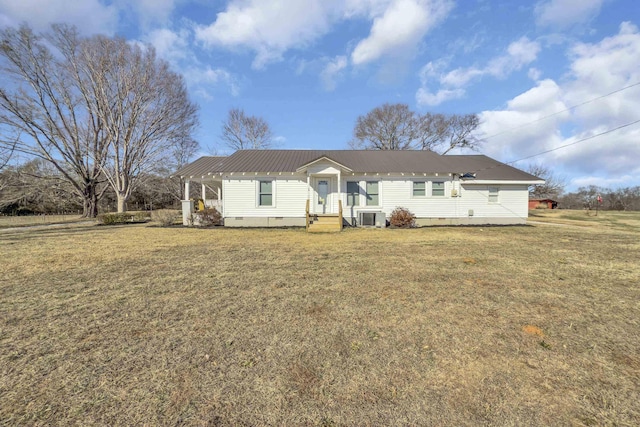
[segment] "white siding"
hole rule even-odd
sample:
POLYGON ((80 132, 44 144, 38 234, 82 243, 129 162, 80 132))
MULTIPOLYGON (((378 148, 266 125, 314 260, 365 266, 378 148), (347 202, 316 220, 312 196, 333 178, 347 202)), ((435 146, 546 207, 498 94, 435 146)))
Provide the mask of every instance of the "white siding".
POLYGON ((527 218, 528 214, 528 186, 524 185, 485 185, 465 183, 461 185, 461 196, 459 200, 460 217, 468 216, 469 210, 473 209, 473 217, 490 218, 527 218), (489 203, 489 187, 498 187, 498 203, 489 203))
POLYGON ((224 206, 224 217, 304 217, 307 197, 307 185, 306 176, 263 176, 259 175, 254 177, 231 176, 225 177, 223 182, 224 206), (261 180, 273 180, 273 187, 274 207, 258 206, 257 199, 257 182, 261 180))
MULTIPOLYGON (((383 211, 388 217, 396 207, 406 207, 419 218, 463 218, 520 218, 526 219, 528 214, 528 187, 524 185, 493 185, 453 182, 450 177, 396 177, 369 175, 349 175, 343 174, 340 184, 340 190, 343 207, 343 214, 346 219, 352 216, 352 208, 347 206, 346 181, 356 181, 360 183, 361 192, 359 205, 353 208, 353 215, 357 217, 357 211, 383 211), (379 206, 367 206, 365 194, 367 181, 379 181, 379 206), (413 197, 413 181, 427 181, 427 195, 423 197, 413 197), (444 196, 431 196, 431 188, 429 183, 435 181, 445 181, 444 196), (489 203, 489 187, 499 187, 498 203, 489 203), (451 197, 454 189, 458 190, 459 197, 451 197), (473 210, 473 216, 469 215, 469 210, 473 210)), ((304 217, 306 200, 310 195, 313 204, 313 190, 308 190, 306 173, 286 176, 225 176, 223 182, 224 206, 224 217, 229 218, 238 217, 249 218, 286 217, 291 218, 304 217), (257 182, 265 179, 273 180, 273 191, 274 207, 257 206, 257 182)), ((333 194, 332 202, 337 213, 336 187, 332 187, 333 194)))
MULTIPOLYGON (((359 181, 362 193, 366 192, 366 181, 379 181, 379 192, 380 202, 379 206, 367 206, 365 196, 361 194, 359 206, 354 207, 354 214, 358 211, 369 211, 382 210, 388 217, 396 207, 406 207, 418 217, 436 217, 451 218, 457 216, 456 199, 451 197, 452 184, 449 177, 426 177, 422 178, 386 177, 357 175, 344 177, 342 185, 343 203, 346 212, 347 208, 346 199, 346 181, 359 181), (413 197, 413 181, 427 182, 427 195, 423 197, 413 197), (444 196, 431 196, 431 185, 432 181, 445 182, 444 196)), ((349 207, 349 217, 352 209, 349 207)))

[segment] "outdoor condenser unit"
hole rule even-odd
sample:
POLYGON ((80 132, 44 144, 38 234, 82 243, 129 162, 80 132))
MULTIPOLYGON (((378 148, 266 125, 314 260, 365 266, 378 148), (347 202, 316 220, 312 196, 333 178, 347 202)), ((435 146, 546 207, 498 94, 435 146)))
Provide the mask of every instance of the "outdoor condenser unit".
POLYGON ((360 226, 366 226, 382 228, 386 227, 386 218, 384 212, 378 212, 359 212, 359 222, 358 222, 360 226))

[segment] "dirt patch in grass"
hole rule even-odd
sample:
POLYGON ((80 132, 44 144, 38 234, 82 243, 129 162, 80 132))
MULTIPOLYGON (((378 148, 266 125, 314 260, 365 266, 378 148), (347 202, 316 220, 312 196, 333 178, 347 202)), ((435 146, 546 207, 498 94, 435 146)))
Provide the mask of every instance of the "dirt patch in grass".
POLYGON ((348 230, 334 235, 307 234, 302 230, 256 230, 165 228, 136 225, 0 234, 0 348, 0 417, 6 425, 434 425, 638 425, 640 421, 640 348, 639 233, 601 227, 594 229, 533 227, 348 230))

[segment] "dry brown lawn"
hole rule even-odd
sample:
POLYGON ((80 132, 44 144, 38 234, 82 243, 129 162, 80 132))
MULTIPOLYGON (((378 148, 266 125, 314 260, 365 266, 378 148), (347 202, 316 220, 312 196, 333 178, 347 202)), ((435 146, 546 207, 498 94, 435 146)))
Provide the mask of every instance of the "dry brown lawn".
POLYGON ((80 217, 80 215, 70 215, 40 215, 18 216, 8 216, 0 215, 0 229, 3 229, 17 227, 23 227, 57 224, 63 224, 83 222, 88 221, 80 217))
POLYGON ((427 228, 411 230, 346 230, 340 234, 311 235, 296 229, 253 230, 165 228, 143 225, 0 232, 0 425, 470 425, 598 425, 637 426, 640 422, 640 230, 631 227, 623 230, 603 224, 591 227, 527 227, 427 228))

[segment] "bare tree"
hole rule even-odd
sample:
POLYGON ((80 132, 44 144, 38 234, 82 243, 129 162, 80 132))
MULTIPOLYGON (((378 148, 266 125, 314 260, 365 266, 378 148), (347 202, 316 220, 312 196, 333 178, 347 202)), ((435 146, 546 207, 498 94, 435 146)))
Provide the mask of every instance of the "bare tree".
POLYGON ((545 184, 531 186, 529 193, 532 198, 556 198, 563 193, 566 183, 565 178, 559 176, 552 171, 548 166, 538 163, 530 164, 526 169, 527 172, 535 176, 545 180, 545 184))
POLYGON ((385 104, 380 107, 376 107, 366 115, 358 117, 354 131, 354 135, 355 139, 351 143, 352 148, 362 148, 374 150, 398 150, 417 149, 418 129, 414 114, 406 104, 385 104))
POLYGON ((103 172, 117 196, 118 212, 126 211, 126 202, 142 176, 170 158, 176 147, 189 138, 198 124, 197 107, 189 100, 184 79, 179 75, 171 71, 167 62, 157 59, 154 48, 128 44, 125 39, 96 36, 86 41, 83 47, 83 56, 93 78, 92 82, 99 107, 97 112, 111 145, 103 168, 103 172))
POLYGON ((273 133, 268 123, 263 119, 259 117, 246 115, 243 110, 235 108, 229 111, 227 119, 223 124, 223 126, 221 138, 229 148, 236 150, 247 149, 264 149, 272 147, 273 133))
POLYGON ((348 144, 355 149, 388 150, 430 150, 444 155, 455 148, 477 148, 481 142, 472 134, 479 124, 479 118, 476 114, 461 115, 427 114, 421 115, 410 110, 407 104, 385 104, 375 108, 365 115, 358 117, 354 130, 354 139, 348 144))
POLYGON ((78 199, 71 184, 48 162, 41 159, 33 159, 17 166, 9 166, 0 172, 0 188, 0 211, 11 213, 22 211, 26 212, 49 213, 76 211, 78 207, 78 199))
POLYGON ((0 135, 0 145, 6 149, 10 146, 17 151, 49 162, 73 187, 83 202, 83 216, 94 217, 97 213, 97 203, 100 197, 101 170, 105 162, 109 143, 99 118, 95 113, 97 105, 95 97, 86 83, 90 79, 80 65, 76 47, 79 43, 75 30, 62 26, 54 26, 51 33, 39 36, 26 26, 17 29, 7 28, 0 31, 0 67, 3 77, 0 87, 0 126, 7 131, 0 135))
POLYGON ((72 26, 54 25, 49 33, 37 37, 26 25, 17 30, 6 29, 1 32, 2 44, 3 72, 13 80, 0 90, 0 125, 27 136, 21 139, 15 149, 50 162, 72 184, 84 201, 86 216, 96 216, 97 203, 104 192, 101 182, 108 182, 118 197, 118 211, 126 210, 126 202, 141 175, 169 155, 173 145, 189 135, 197 125, 197 108, 188 98, 185 84, 182 77, 171 71, 167 63, 157 59, 153 48, 129 44, 124 39, 99 36, 83 39, 72 26))
POLYGON ((479 126, 480 122, 479 118, 476 114, 459 115, 455 115, 445 116, 445 120, 448 126, 441 143, 428 148, 434 151, 438 151, 442 154, 446 154, 455 148, 465 148, 476 149, 479 145, 481 141, 474 136, 473 131, 479 126))
MULTIPOLYGON (((20 138, 18 137, 14 139, 0 140, 0 171, 8 164, 15 150, 15 148, 20 138)), ((0 189, 2 188, 0 185, 0 189)))
POLYGON ((156 172, 160 177, 164 177, 161 181, 161 189, 155 189, 161 192, 156 194, 160 197, 164 197, 164 195, 169 195, 171 199, 177 202, 183 199, 184 179, 176 176, 170 177, 172 173, 180 169, 191 161, 200 148, 200 144, 195 140, 189 137, 176 141, 173 147, 170 156, 167 160, 156 172))

